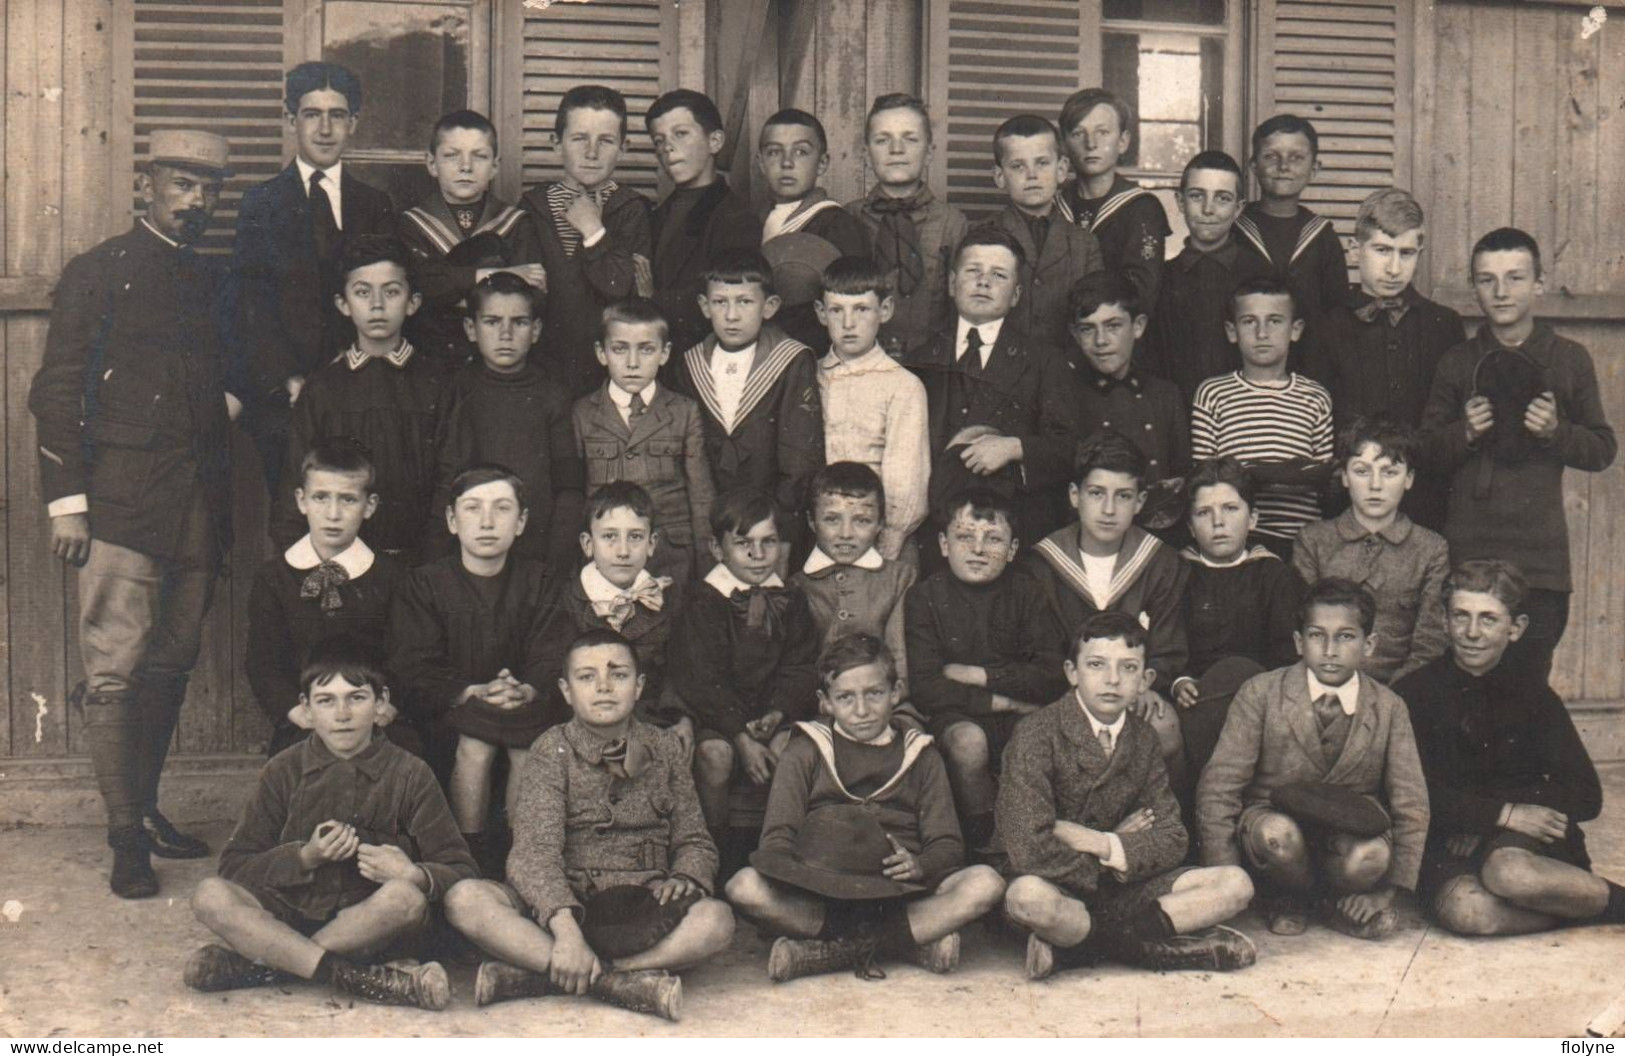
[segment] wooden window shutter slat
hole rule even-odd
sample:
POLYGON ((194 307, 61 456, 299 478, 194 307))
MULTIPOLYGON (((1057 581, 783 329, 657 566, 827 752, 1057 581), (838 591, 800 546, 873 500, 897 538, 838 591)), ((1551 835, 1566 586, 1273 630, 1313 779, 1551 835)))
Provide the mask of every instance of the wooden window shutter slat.
POLYGON ((523 27, 522 183, 526 188, 563 176, 550 140, 560 102, 567 89, 582 83, 604 84, 625 95, 629 113, 627 149, 621 154, 616 179, 653 197, 657 192, 658 168, 643 123, 643 115, 659 94, 675 86, 672 56, 676 30, 676 8, 666 0, 618 0, 590 4, 556 3, 544 9, 525 9, 523 27))
POLYGON ((1412 72, 1413 0, 1261 0, 1258 22, 1261 31, 1254 42, 1257 83, 1252 126, 1277 113, 1292 112, 1311 120, 1319 133, 1321 172, 1303 196, 1304 205, 1331 218, 1346 246, 1352 246, 1354 220, 1360 204, 1372 191, 1389 186, 1410 186, 1410 126, 1412 72))
MULTIPOLYGON (((247 188, 274 175, 282 166, 283 137, 284 13, 280 0, 213 0, 205 5, 135 0, 128 24, 133 68, 125 117, 131 124, 130 152, 132 176, 148 160, 151 133, 163 128, 200 128, 221 134, 230 141, 234 176, 227 184, 210 228, 198 246, 203 252, 222 253, 230 250, 241 195, 247 188)), ((140 211, 140 203, 131 196, 129 220, 140 211)))

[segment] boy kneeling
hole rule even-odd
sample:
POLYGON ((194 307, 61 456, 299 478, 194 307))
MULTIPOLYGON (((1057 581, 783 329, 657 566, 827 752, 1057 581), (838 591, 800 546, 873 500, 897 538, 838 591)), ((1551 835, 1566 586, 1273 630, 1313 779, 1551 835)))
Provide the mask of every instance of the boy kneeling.
POLYGON ((219 876, 203 879, 192 900, 197 919, 229 944, 204 946, 189 959, 183 978, 193 990, 215 991, 274 984, 293 976, 328 983, 339 992, 374 1002, 441 1010, 450 1002, 449 979, 439 963, 408 966, 357 963, 411 938, 428 924, 430 904, 454 885, 477 874, 474 863, 427 764, 373 732, 389 697, 380 663, 360 641, 339 636, 316 644, 301 673, 300 725, 309 725, 314 735, 274 757, 263 770, 255 794, 221 856, 219 876))
POLYGON ((1243 933, 1218 925, 1246 908, 1254 892, 1247 874, 1238 867, 1182 868, 1188 839, 1162 759, 1158 735, 1131 707, 1152 677, 1146 666, 1146 632, 1133 616, 1110 610, 1089 616, 1075 632, 1064 670, 1074 690, 1019 724, 1006 752, 996 815, 1013 875, 1004 901, 1008 918, 1029 932, 1025 971, 1030 980, 1044 979, 1057 968, 1086 966, 1107 955, 1130 964, 1159 969, 1237 970, 1255 963, 1257 949, 1243 933))
POLYGON ((727 885, 728 899, 744 914, 780 932, 769 957, 768 972, 774 982, 853 967, 862 979, 884 978, 871 964, 876 955, 897 956, 941 974, 954 970, 959 959, 959 929, 992 909, 1005 888, 996 872, 985 864, 963 868, 964 847, 944 764, 929 735, 890 722, 902 687, 893 654, 878 637, 859 633, 835 639, 820 658, 818 695, 824 718, 795 724, 801 735, 790 740, 775 772, 759 849, 727 885))
POLYGON ((573 712, 571 721, 547 730, 536 742, 522 766, 507 884, 486 880, 466 880, 446 895, 450 923, 497 959, 482 963, 476 979, 476 1003, 482 1006, 510 998, 589 993, 612 1004, 677 1020, 680 1013, 681 981, 671 970, 695 964, 729 946, 734 920, 727 905, 708 897, 718 865, 717 851, 706 829, 684 749, 675 734, 636 721, 632 712, 644 684, 632 645, 612 629, 593 629, 576 638, 565 655, 559 688, 573 712))

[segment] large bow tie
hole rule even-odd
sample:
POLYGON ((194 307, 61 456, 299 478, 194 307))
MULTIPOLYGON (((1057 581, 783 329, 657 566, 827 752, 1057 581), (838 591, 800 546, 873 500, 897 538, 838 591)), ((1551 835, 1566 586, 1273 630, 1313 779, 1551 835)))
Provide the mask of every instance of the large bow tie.
POLYGON ((919 242, 919 233, 912 217, 913 212, 928 202, 927 192, 904 198, 879 197, 871 200, 868 207, 880 218, 875 243, 876 262, 882 271, 897 273, 898 293, 906 296, 914 292, 924 277, 924 261, 919 242))
POLYGON ((307 574, 300 588, 300 597, 304 599, 320 598, 320 609, 325 612, 336 610, 342 607, 343 603, 338 589, 349 580, 349 573, 333 560, 321 563, 307 574))
POLYGON ((634 614, 637 606, 641 605, 652 612, 660 612, 664 603, 663 592, 671 586, 673 581, 671 577, 662 576, 645 579, 641 585, 620 591, 615 597, 606 602, 594 602, 595 613, 605 619, 615 631, 621 631, 634 614))
POLYGON ((775 635, 777 628, 781 624, 790 599, 787 588, 761 586, 738 591, 731 595, 730 602, 735 610, 745 615, 747 628, 762 629, 770 637, 775 635))
POLYGON ((1367 323, 1374 322, 1379 312, 1385 313, 1390 326, 1397 326, 1410 306, 1401 296, 1392 298, 1374 298, 1367 303, 1356 308, 1355 315, 1362 321, 1367 323))

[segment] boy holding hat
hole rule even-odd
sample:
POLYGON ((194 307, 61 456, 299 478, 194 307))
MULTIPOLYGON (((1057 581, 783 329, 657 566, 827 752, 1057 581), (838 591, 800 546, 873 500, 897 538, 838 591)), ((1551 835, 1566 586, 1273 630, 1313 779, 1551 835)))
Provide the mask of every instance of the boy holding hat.
POLYGON ((151 134, 151 157, 138 179, 147 210, 134 227, 69 261, 56 290, 45 354, 28 396, 37 425, 42 490, 50 517, 53 554, 81 570, 78 581, 86 738, 108 816, 110 846, 115 850, 110 888, 121 898, 151 897, 159 888, 148 855, 190 859, 210 853, 202 840, 178 832, 156 808, 159 780, 200 644, 216 571, 231 545, 229 421, 242 406, 226 389, 223 343, 216 322, 217 284, 213 268, 190 247, 204 233, 229 173, 227 140, 208 132, 164 129, 151 134))
POLYGON ((878 955, 898 956, 940 974, 957 967, 961 928, 992 909, 1004 892, 1004 883, 988 865, 963 867, 964 849, 944 764, 927 734, 891 723, 903 687, 890 649, 872 634, 840 637, 826 649, 819 663, 821 718, 796 724, 798 731, 781 756, 769 798, 760 847, 728 884, 727 897, 741 912, 782 933, 772 947, 767 971, 774 982, 852 967, 862 979, 884 978, 871 964, 878 955))

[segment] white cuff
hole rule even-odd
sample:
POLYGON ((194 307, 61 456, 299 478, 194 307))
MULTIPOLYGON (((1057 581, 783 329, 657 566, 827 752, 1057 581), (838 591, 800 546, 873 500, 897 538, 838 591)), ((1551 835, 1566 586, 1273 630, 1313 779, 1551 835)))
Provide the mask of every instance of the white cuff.
POLYGON ((62 497, 48 503, 47 508, 49 516, 54 517, 88 513, 88 499, 86 494, 81 493, 62 497))
POLYGON ((1114 832, 1107 832, 1106 836, 1110 850, 1108 855, 1100 860, 1101 865, 1120 874, 1125 874, 1128 868, 1125 851, 1120 837, 1114 832))
POLYGON ((583 248, 589 248, 595 245, 604 238, 607 233, 607 229, 601 226, 598 230, 591 235, 584 237, 581 244, 583 248))
POLYGON ((1188 675, 1184 675, 1174 681, 1170 687, 1170 695, 1176 695, 1182 683, 1189 682, 1193 684, 1198 684, 1196 679, 1188 675))

